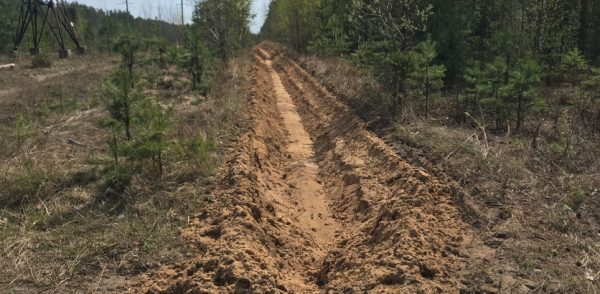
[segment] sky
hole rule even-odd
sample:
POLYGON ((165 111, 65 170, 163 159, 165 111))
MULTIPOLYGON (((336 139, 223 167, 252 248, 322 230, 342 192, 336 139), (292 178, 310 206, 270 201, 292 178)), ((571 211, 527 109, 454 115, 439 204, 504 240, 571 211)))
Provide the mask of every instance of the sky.
MULTIPOLYGON (((129 10, 134 16, 148 18, 160 18, 169 22, 181 22, 180 16, 181 12, 180 6, 181 0, 129 0, 129 10)), ((252 13, 257 16, 251 21, 251 32, 258 33, 263 24, 266 17, 267 10, 270 0, 253 0, 252 7, 252 13)), ((125 0, 70 0, 66 2, 75 2, 106 10, 126 10, 125 0)), ((183 0, 184 12, 184 16, 187 23, 191 22, 191 20, 194 4, 194 0, 183 0)))

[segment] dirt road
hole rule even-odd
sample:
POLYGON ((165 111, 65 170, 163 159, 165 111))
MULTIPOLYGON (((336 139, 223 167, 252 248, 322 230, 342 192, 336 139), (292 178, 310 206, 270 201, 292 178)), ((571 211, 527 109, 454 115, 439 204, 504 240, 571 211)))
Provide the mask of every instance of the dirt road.
POLYGON ((487 254, 479 249, 477 238, 461 218, 460 192, 400 157, 378 137, 366 130, 364 124, 342 103, 299 66, 265 45, 255 49, 254 81, 246 102, 249 119, 247 127, 220 173, 220 183, 212 193, 213 201, 181 233, 191 249, 189 262, 147 273, 140 288, 146 293, 206 293, 225 292, 314 293, 360 291, 379 293, 453 293, 462 289, 463 272, 468 263, 487 254))

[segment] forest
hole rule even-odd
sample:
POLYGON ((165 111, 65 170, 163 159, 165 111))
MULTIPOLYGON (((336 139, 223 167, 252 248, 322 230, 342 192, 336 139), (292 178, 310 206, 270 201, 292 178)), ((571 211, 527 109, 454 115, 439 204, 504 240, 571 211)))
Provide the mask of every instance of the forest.
POLYGON ((368 2, 359 0, 347 1, 328 0, 324 1, 278 0, 271 2, 267 20, 261 32, 261 37, 288 43, 298 52, 326 56, 342 56, 374 74, 387 92, 385 107, 402 120, 414 115, 413 108, 422 117, 428 117, 430 100, 441 92, 448 96, 454 96, 451 116, 460 122, 465 121, 464 112, 482 115, 499 130, 520 132, 529 117, 548 111, 548 103, 540 93, 541 87, 565 83, 581 91, 568 102, 578 105, 582 115, 596 121, 591 123, 599 127, 598 106, 600 49, 600 2, 593 0, 568 1, 552 0, 520 1, 425 1, 413 0, 368 2))

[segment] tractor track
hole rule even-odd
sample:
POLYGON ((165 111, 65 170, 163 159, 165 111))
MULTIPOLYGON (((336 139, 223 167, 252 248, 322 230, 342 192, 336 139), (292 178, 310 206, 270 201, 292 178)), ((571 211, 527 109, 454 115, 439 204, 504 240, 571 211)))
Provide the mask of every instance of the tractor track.
POLYGON ((462 218, 456 199, 461 193, 451 186, 402 158, 380 138, 367 130, 365 125, 341 102, 303 69, 271 48, 262 45, 254 50, 253 80, 246 103, 249 118, 246 129, 221 170, 218 184, 213 193, 213 202, 197 215, 188 227, 182 230, 182 237, 190 248, 190 261, 148 273, 133 292, 162 293, 347 293, 355 292, 390 293, 457 293, 463 288, 462 281, 467 264, 488 253, 480 250, 474 233, 462 218))

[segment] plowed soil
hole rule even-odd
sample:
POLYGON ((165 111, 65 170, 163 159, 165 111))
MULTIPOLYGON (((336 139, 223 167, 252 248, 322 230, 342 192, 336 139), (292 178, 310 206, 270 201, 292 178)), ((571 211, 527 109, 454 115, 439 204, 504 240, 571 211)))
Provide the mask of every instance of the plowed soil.
POLYGON ((484 248, 469 225, 463 219, 462 192, 450 183, 442 181, 401 157, 381 139, 367 130, 363 122, 315 79, 296 64, 265 45, 254 50, 255 63, 251 72, 254 79, 245 105, 249 116, 246 130, 232 150, 219 175, 219 183, 213 192, 213 202, 200 212, 181 233, 190 249, 190 260, 184 263, 163 268, 147 274, 139 288, 131 292, 162 293, 343 293, 360 292, 383 293, 456 293, 465 287, 463 281, 470 263, 477 263, 493 253, 484 248))

